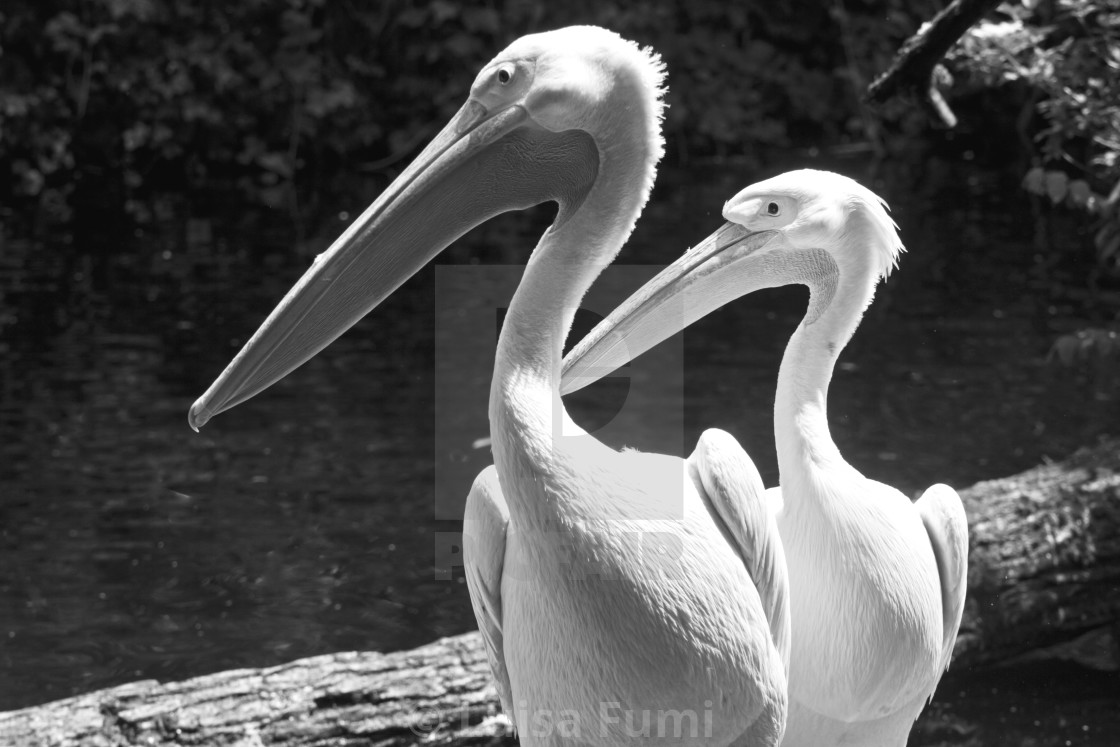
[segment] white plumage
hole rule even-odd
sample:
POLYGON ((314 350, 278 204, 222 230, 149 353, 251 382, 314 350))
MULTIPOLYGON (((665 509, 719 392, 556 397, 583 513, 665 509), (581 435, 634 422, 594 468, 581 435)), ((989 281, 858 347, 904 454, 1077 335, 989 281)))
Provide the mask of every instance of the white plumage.
POLYGON ((804 170, 784 174, 744 189, 723 207, 727 224, 647 284, 605 319, 569 356, 565 364, 564 391, 575 390, 726 303, 758 289, 800 282, 811 288, 807 314, 789 342, 779 371, 774 423, 782 487, 768 492, 786 554, 790 578, 792 638, 787 731, 783 744, 793 746, 865 745, 877 747, 904 746, 910 728, 948 665, 963 609, 967 555, 967 523, 959 496, 944 484, 932 487, 914 505, 896 489, 866 478, 844 460, 828 433, 827 392, 837 356, 855 330, 877 284, 895 266, 902 245, 880 198, 850 179, 826 172, 804 170))

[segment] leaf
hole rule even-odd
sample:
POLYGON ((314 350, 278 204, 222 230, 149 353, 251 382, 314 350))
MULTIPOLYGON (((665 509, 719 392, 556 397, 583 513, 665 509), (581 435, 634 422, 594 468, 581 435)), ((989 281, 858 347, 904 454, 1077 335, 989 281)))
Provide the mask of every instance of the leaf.
POLYGON ((77 57, 83 50, 78 40, 85 36, 86 29, 73 13, 65 11, 52 18, 45 26, 45 35, 50 40, 55 51, 77 57))
POLYGON ((137 150, 147 144, 150 137, 151 131, 148 125, 143 122, 138 122, 125 130, 122 136, 123 146, 128 153, 137 150))
POLYGON ((1053 203, 1059 203, 1067 194, 1069 182, 1068 176, 1063 172, 1051 170, 1046 172, 1045 182, 1046 188, 1046 193, 1053 203))
POLYGON ((1075 207, 1084 209, 1088 208, 1093 194, 1091 189, 1086 181, 1082 179, 1076 179, 1069 182, 1068 199, 1075 207))
POLYGON ((1044 170, 1037 166, 1030 169, 1023 178, 1022 187, 1031 194, 1040 195, 1044 194, 1044 170))
POLYGON ((1080 342, 1075 335, 1063 335, 1056 340, 1051 348, 1048 357, 1051 358, 1057 357, 1061 364, 1067 366, 1071 366, 1076 361, 1080 347, 1080 342))
POLYGON ((257 159, 257 164, 261 167, 284 178, 290 178, 292 175, 292 169, 287 156, 284 154, 273 152, 262 154, 257 159))
POLYGON ((349 81, 336 81, 331 82, 329 89, 315 88, 309 92, 306 104, 306 109, 312 116, 321 118, 330 114, 339 109, 353 107, 357 99, 356 93, 349 81))

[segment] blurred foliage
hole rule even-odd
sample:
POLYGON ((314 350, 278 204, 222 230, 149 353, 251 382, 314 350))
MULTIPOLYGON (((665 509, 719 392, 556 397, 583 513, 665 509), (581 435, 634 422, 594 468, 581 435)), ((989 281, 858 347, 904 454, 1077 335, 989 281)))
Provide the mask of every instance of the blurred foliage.
POLYGON ((1052 343, 1046 361, 1053 366, 1065 370, 1072 369, 1092 379, 1095 396, 1100 400, 1116 399, 1120 394, 1120 344, 1120 330, 1097 327, 1093 327, 1061 335, 1052 343))
POLYGON ((1080 210, 1098 218, 1093 237, 1099 264, 1107 271, 1120 275, 1120 198, 1120 179, 1116 182, 1108 196, 1097 193, 1085 178, 1070 179, 1066 171, 1035 166, 1028 171, 1023 180, 1023 187, 1032 194, 1046 197, 1055 205, 1064 205, 1080 210))
POLYGON ((1089 362, 1114 361, 1120 358, 1120 334, 1115 330, 1092 328, 1061 336, 1056 340, 1050 352, 1050 359, 1056 359, 1066 367, 1089 362))
POLYGON ((863 82, 887 64, 900 41, 937 7, 933 1, 754 3, 581 0, 548 4, 532 0, 388 0, 370 4, 347 0, 260 0, 225 4, 212 0, 8 0, 0 11, 0 170, 12 178, 0 181, 0 200, 53 204, 62 217, 84 187, 95 201, 125 204, 141 219, 146 205, 135 197, 147 189, 178 188, 231 178, 269 205, 294 200, 294 182, 315 189, 340 169, 391 170, 414 153, 460 105, 478 68, 518 35, 576 23, 601 24, 660 52, 670 67, 667 130, 671 158, 737 157, 752 165, 791 148, 843 144, 883 136, 859 103, 863 82))
POLYGON ((1023 186, 1032 194, 1048 197, 1054 205, 1066 205, 1089 213, 1096 221, 1093 238, 1102 270, 1120 278, 1120 4, 1113 0, 1034 0, 1001 5, 999 18, 982 21, 967 32, 948 59, 978 84, 991 89, 1014 84, 1028 89, 1028 103, 1042 120, 1024 133, 1032 144, 1033 165, 1024 177, 1023 186))
MULTIPOLYGON (((982 21, 967 32, 947 59, 977 85, 995 89, 1017 86, 1026 90, 1026 110, 1036 116, 1020 118, 1021 136, 1030 151, 1031 164, 1021 183, 1028 193, 1047 199, 1052 206, 1080 210, 1090 219, 1087 227, 1095 251, 1096 271, 1091 276, 1120 279, 1120 4, 1113 0, 1029 0, 1000 6, 999 18, 982 21)), ((1050 350, 1049 360, 1064 367, 1102 366, 1115 371, 1120 347, 1117 329, 1091 328, 1058 337, 1050 350)))
MULTIPOLYGON (((9 0, 0 9, 0 174, 0 217, 31 207, 64 221, 73 209, 127 211, 141 222, 160 210, 149 194, 232 183, 263 204, 297 209, 296 196, 325 192, 339 173, 395 174, 461 104, 477 69, 514 38, 526 33, 578 23, 601 24, 660 52, 670 71, 666 132, 671 160, 733 159, 754 170, 798 150, 863 149, 883 158, 919 149, 926 114, 900 99, 873 113, 860 102, 868 80, 888 66, 901 42, 940 7, 936 0, 845 0, 757 3, 578 0, 546 4, 536 0, 385 0, 373 4, 346 0, 255 0, 238 4, 202 0, 9 0)), ((1120 234, 1116 194, 1120 88, 1116 14, 1105 10, 1107 1, 1043 0, 1002 6, 1000 16, 971 30, 951 56, 951 65, 986 90, 1014 90, 1009 107, 1026 98, 1037 116, 1025 138, 1035 160, 1025 186, 1095 215, 1099 259, 1116 264, 1120 234)))

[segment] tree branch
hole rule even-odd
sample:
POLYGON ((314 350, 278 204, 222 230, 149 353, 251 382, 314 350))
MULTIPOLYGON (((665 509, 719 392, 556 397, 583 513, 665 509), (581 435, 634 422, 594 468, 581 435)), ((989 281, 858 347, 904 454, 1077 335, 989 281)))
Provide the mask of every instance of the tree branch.
POLYGON ((913 92, 928 110, 947 127, 954 127, 957 120, 939 92, 947 72, 937 73, 940 61, 965 32, 985 15, 999 5, 1002 0, 955 0, 902 45, 891 66, 886 72, 870 84, 864 98, 870 104, 882 104, 895 95, 907 91, 913 92))

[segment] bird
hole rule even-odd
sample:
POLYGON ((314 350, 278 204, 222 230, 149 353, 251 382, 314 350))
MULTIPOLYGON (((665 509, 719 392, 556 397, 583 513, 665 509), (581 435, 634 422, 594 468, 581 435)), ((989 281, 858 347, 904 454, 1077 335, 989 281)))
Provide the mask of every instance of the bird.
POLYGON ((532 251, 500 332, 490 395, 489 415, 494 463, 476 478, 466 501, 463 544, 464 572, 498 695, 523 745, 596 744, 777 745, 785 725, 789 633, 788 577, 776 523, 766 507, 760 475, 750 459, 726 433, 707 433, 689 459, 610 448, 580 428, 566 413, 559 391, 563 344, 583 294, 628 238, 651 190, 660 156, 665 69, 657 54, 600 27, 571 27, 518 38, 478 73, 466 103, 423 152, 308 270, 191 410, 188 419, 193 428, 268 387, 320 351, 460 235, 496 214, 552 201, 559 205, 555 219, 532 251))
POLYGON ((638 290, 595 327, 564 359, 562 393, 576 391, 720 307, 754 291, 791 284, 805 284, 811 291, 806 313, 787 345, 779 370, 773 415, 780 485, 765 492, 786 552, 792 625, 787 728, 782 744, 792 747, 840 745, 901 746, 949 664, 963 611, 967 576, 968 530, 964 507, 956 491, 941 483, 928 488, 914 504, 897 489, 866 477, 845 461, 830 434, 827 417, 827 390, 838 356, 856 329, 879 281, 888 277, 903 250, 897 227, 878 196, 851 178, 830 172, 806 169, 781 174, 743 189, 723 206, 725 224, 638 290))

